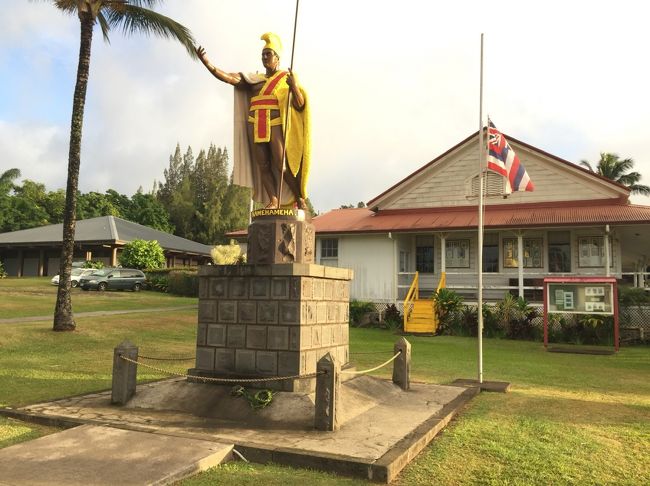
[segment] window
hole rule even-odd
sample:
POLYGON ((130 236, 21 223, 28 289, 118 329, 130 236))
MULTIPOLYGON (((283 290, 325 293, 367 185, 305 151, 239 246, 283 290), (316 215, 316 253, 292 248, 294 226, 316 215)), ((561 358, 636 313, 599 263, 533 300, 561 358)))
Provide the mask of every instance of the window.
MULTIPOLYGON (((605 264, 604 237, 600 236, 579 237, 579 267, 603 267, 605 264)), ((610 243, 610 267, 613 266, 613 257, 612 246, 610 243)))
POLYGON ((548 233, 548 258, 549 272, 562 272, 564 273, 571 272, 571 250, 570 231, 555 231, 548 233))
POLYGON ((483 272, 490 273, 494 273, 499 271, 499 234, 489 233, 484 235, 483 242, 483 272))
MULTIPOLYGON (((523 268, 541 268, 543 264, 542 254, 543 242, 542 238, 523 238, 523 268)), ((504 250, 504 267, 513 268, 518 267, 518 243, 516 238, 504 238, 503 242, 504 250)))
POLYGON ((338 239, 321 239, 321 258, 338 258, 338 239))
POLYGON ((409 267, 410 253, 402 250, 400 250, 399 255, 399 272, 404 273, 409 272, 409 267))
POLYGON ((434 273, 433 245, 433 236, 416 236, 416 271, 424 273, 434 273))
POLYGON ((452 268, 469 268, 470 264, 469 245, 469 239, 464 239, 462 240, 450 240, 446 241, 445 260, 446 266, 452 268))

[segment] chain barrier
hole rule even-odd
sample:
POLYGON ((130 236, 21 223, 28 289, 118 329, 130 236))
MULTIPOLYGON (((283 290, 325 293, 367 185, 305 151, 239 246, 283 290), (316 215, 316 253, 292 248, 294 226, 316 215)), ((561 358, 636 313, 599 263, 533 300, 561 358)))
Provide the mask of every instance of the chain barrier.
POLYGON ((382 351, 366 352, 356 352, 350 351, 349 355, 367 355, 382 354, 386 354, 386 351, 382 351))
POLYGON ((359 371, 348 371, 344 370, 339 373, 344 374, 356 375, 363 374, 378 370, 379 369, 389 364, 397 358, 402 352, 400 349, 392 358, 391 358, 385 362, 373 368, 365 370, 359 371))
POLYGON ((241 379, 218 378, 212 377, 205 377, 175 372, 161 368, 128 358, 120 353, 119 357, 123 360, 135 364, 166 374, 179 377, 190 378, 206 382, 225 383, 253 383, 264 382, 281 381, 291 379, 303 379, 316 377, 325 372, 317 372, 308 374, 279 377, 258 378, 250 379, 243 378, 241 379))

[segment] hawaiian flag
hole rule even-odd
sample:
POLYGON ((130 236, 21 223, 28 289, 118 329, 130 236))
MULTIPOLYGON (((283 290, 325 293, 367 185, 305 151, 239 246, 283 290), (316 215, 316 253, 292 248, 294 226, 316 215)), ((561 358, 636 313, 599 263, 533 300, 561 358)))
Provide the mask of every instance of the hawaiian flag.
POLYGON ((488 169, 492 170, 506 177, 510 191, 534 191, 534 186, 528 174, 515 153, 509 145, 503 134, 498 131, 493 123, 488 118, 488 150, 487 165, 488 169))

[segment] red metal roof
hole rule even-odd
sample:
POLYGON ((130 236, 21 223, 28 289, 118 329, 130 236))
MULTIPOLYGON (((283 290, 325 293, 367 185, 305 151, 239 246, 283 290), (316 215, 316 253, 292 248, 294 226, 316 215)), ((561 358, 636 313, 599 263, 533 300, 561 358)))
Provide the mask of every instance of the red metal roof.
MULTIPOLYGON (((567 201, 548 203, 536 203, 512 205, 497 205, 485 206, 484 228, 514 228, 560 226, 584 226, 598 224, 650 224, 650 207, 627 204, 618 200, 593 200, 591 201, 567 201)), ((397 210, 381 210, 376 213, 366 208, 358 209, 336 209, 313 219, 317 233, 345 233, 400 232, 446 230, 458 230, 478 227, 478 216, 477 205, 457 207, 425 208, 397 210)))

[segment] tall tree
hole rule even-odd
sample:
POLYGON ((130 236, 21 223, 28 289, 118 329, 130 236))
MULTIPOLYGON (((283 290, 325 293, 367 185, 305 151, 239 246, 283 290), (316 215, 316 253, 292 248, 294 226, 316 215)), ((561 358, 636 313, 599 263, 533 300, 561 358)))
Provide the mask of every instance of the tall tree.
POLYGON ((632 158, 621 159, 617 154, 604 152, 600 154, 600 159, 597 164, 595 170, 587 160, 581 160, 580 165, 591 171, 625 186, 629 188, 632 194, 650 195, 650 187, 639 183, 641 179, 641 173, 634 171, 630 172, 634 166, 634 162, 632 158))
POLYGON ((15 187, 14 181, 19 178, 21 174, 20 170, 16 168, 5 170, 0 176, 0 232, 11 231, 7 229, 9 217, 9 208, 11 203, 10 194, 15 187))
POLYGON ((53 328, 56 331, 71 331, 76 327, 72 310, 70 290, 70 278, 74 246, 76 203, 80 162, 80 153, 85 102, 89 72, 93 31, 95 24, 99 23, 104 39, 108 42, 110 29, 119 28, 126 34, 141 33, 176 39, 185 47, 191 57, 196 58, 194 40, 189 30, 175 21, 152 10, 156 5, 161 4, 163 0, 51 0, 55 7, 66 13, 78 16, 80 23, 80 47, 71 121, 66 199, 63 228, 63 239, 60 270, 60 280, 55 308, 53 328))

